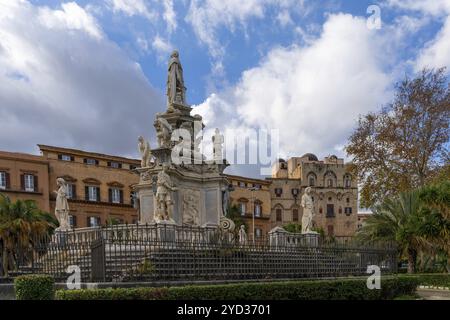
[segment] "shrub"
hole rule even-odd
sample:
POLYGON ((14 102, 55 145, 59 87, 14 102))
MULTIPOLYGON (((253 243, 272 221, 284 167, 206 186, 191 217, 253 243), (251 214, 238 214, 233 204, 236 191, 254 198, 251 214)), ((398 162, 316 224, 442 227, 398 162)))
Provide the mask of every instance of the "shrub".
POLYGON ((62 291, 57 291, 57 299, 64 300, 128 300, 132 299, 143 300, 372 300, 391 299, 397 296, 414 294, 418 284, 417 279, 410 277, 386 277, 382 279, 381 290, 368 290, 366 284, 366 279, 357 278, 353 279, 292 281, 256 283, 244 283, 217 285, 196 285, 164 288, 102 289, 97 289, 62 291))
POLYGON ((22 276, 15 277, 14 283, 15 291, 17 300, 50 300, 54 299, 55 294, 54 281, 53 277, 48 275, 26 275, 22 276))
POLYGON ((404 277, 409 277, 416 278, 418 281, 419 285, 429 286, 446 287, 450 287, 450 274, 417 274, 415 275, 406 276, 404 277))

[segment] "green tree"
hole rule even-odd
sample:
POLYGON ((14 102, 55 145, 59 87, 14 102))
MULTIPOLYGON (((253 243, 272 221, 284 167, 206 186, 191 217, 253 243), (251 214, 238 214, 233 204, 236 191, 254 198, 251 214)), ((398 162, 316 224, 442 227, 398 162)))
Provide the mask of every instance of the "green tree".
POLYGON ((245 230, 248 230, 248 228, 240 212, 239 208, 235 205, 231 205, 228 209, 228 213, 227 218, 231 219, 234 222, 235 226, 235 234, 237 235, 242 224, 243 225, 245 226, 245 230))
POLYGON ((400 192, 416 189, 424 186, 443 170, 446 170, 448 179, 448 164, 450 159, 448 150, 450 114, 450 87, 445 74, 445 68, 437 69, 424 69, 417 77, 412 79, 407 77, 401 82, 397 84, 396 93, 393 101, 378 112, 370 113, 360 118, 356 129, 349 139, 346 149, 347 154, 352 158, 351 170, 361 184, 361 206, 370 207, 380 200, 390 196, 394 196, 400 192))
POLYGON ((424 209, 424 213, 429 215, 433 222, 433 228, 431 228, 434 233, 428 233, 428 239, 437 245, 440 251, 444 253, 447 261, 446 264, 447 271, 450 272, 450 181, 446 180, 433 184, 421 189, 419 193, 419 197, 426 207, 424 209))
POLYGON ((53 231, 57 223, 56 219, 49 214, 38 209, 35 202, 31 200, 19 200, 13 202, 6 196, 0 193, 0 248, 2 258, 0 272, 7 277, 9 271, 15 268, 19 252, 30 252, 34 238, 46 235, 53 231))
POLYGON ((365 224, 361 230, 356 234, 360 241, 395 241, 398 246, 400 257, 408 259, 408 273, 414 273, 418 254, 422 250, 432 250, 433 246, 429 240, 429 235, 436 233, 438 228, 435 224, 431 216, 424 210, 417 191, 403 192, 397 197, 387 198, 381 203, 376 205, 372 208, 373 214, 367 219, 365 224))

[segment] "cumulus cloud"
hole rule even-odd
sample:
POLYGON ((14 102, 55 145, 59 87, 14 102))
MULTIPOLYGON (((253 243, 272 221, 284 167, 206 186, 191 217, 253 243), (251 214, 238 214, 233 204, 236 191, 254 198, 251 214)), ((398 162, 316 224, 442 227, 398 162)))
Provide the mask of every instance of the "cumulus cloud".
POLYGON ((163 109, 162 95, 155 90, 146 79, 139 65, 128 58, 118 46, 107 38, 91 15, 75 3, 68 3, 57 9, 36 6, 26 1, 14 2, 0 0, 0 84, 0 149, 30 152, 39 143, 78 148, 121 155, 135 155, 136 136, 143 134, 148 137, 154 133, 152 126, 152 117, 154 113, 163 109))
POLYGON ((432 19, 427 19, 427 17, 431 17, 434 19, 441 19, 444 21, 441 29, 437 32, 436 36, 425 45, 425 47, 420 50, 415 63, 415 67, 416 71, 425 67, 432 67, 436 68, 445 67, 450 68, 450 1, 446 0, 423 1, 421 0, 389 0, 386 5, 404 10, 408 12, 418 12, 422 14, 423 18, 421 19, 415 19, 415 21, 421 21, 419 28, 424 25, 424 21, 428 22, 432 19))
POLYGON ((144 0, 108 0, 108 2, 112 8, 113 12, 122 12, 129 16, 134 16, 136 15, 145 17, 151 21, 155 21, 157 14, 149 9, 146 4, 144 0))
POLYGON ((228 129, 262 128, 268 130, 279 129, 280 139, 280 150, 283 154, 292 156, 310 152, 323 156, 333 152, 343 157, 342 147, 355 125, 358 115, 377 108, 389 98, 390 94, 388 88, 392 80, 380 64, 380 47, 376 45, 377 34, 367 28, 364 19, 342 14, 329 16, 319 37, 305 47, 294 46, 273 48, 257 67, 248 70, 243 73, 239 82, 223 92, 213 94, 202 104, 196 106, 195 111, 203 115, 207 126, 228 129))

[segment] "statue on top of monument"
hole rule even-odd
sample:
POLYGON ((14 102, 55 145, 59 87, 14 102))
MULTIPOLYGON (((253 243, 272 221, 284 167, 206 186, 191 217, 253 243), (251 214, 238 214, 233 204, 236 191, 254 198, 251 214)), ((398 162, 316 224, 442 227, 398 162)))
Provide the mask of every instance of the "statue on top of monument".
POLYGON ((168 66, 167 92, 168 104, 168 112, 174 112, 172 104, 175 103, 183 105, 186 105, 185 94, 186 89, 184 85, 183 70, 179 58, 179 54, 176 50, 172 52, 168 66))
POLYGON ((141 167, 143 168, 152 166, 151 165, 151 155, 152 157, 150 146, 148 141, 144 141, 146 140, 141 136, 139 136, 138 141, 138 146, 141 156, 141 167))

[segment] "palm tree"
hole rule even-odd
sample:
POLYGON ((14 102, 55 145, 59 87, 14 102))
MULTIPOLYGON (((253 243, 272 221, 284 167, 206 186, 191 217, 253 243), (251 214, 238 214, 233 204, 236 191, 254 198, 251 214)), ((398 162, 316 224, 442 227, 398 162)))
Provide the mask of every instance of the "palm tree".
POLYGON ((428 240, 428 234, 436 231, 436 227, 429 215, 425 213, 417 191, 403 192, 398 197, 386 199, 382 203, 375 206, 372 210, 374 214, 367 219, 365 224, 362 229, 358 232, 357 236, 360 240, 367 241, 376 241, 383 240, 396 242, 401 257, 406 257, 408 261, 408 273, 414 273, 418 253, 422 250, 433 250, 433 246, 432 242, 428 240))
POLYGON ((0 247, 2 258, 0 271, 7 277, 8 271, 15 267, 19 255, 25 252, 29 252, 32 247, 34 239, 47 235, 52 231, 57 224, 56 220, 49 214, 38 209, 35 202, 31 200, 19 200, 13 202, 6 196, 0 193, 0 247))

